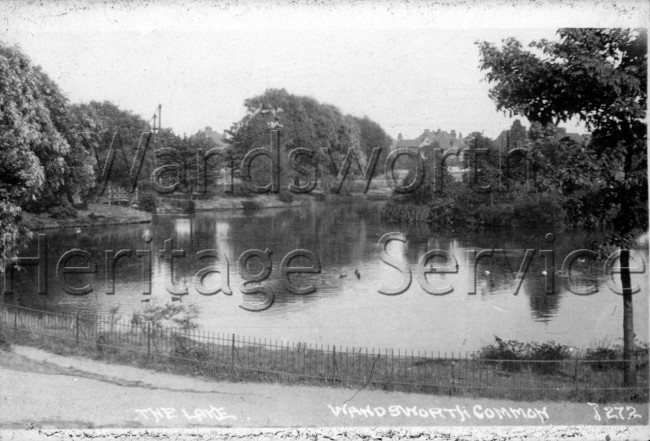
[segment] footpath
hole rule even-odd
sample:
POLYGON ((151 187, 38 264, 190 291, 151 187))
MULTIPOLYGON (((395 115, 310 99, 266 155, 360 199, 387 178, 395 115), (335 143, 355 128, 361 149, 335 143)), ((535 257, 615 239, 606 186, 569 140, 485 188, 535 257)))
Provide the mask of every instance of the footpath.
POLYGON ((356 427, 472 427, 476 429, 498 426, 505 426, 519 430, 527 427, 548 435, 556 425, 562 434, 567 434, 566 427, 593 426, 593 430, 606 429, 612 439, 637 439, 633 434, 644 433, 648 420, 648 405, 637 403, 584 403, 549 401, 526 402, 479 398, 439 396, 375 390, 274 384, 270 383, 231 383, 207 381, 189 376, 179 376, 120 365, 108 364, 81 357, 60 356, 33 347, 13 346, 0 352, 0 440, 13 439, 13 433, 67 429, 265 428, 356 427))

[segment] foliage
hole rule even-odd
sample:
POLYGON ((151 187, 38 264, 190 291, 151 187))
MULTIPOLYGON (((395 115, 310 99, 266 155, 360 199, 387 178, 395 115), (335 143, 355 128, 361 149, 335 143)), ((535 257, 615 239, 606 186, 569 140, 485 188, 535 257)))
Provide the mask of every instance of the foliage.
POLYGON ((426 221, 428 210, 427 205, 417 205, 393 199, 386 202, 382 207, 381 216, 382 222, 389 224, 413 224, 426 221))
MULTIPOLYGON (((544 127, 576 118, 592 131, 592 137, 584 155, 576 155, 575 160, 582 165, 576 169, 568 164, 558 167, 556 174, 560 181, 580 184, 577 190, 565 195, 575 201, 570 214, 576 223, 597 224, 607 229, 607 243, 620 247, 621 282, 623 289, 623 329, 625 358, 631 360, 634 349, 633 306, 629 265, 630 240, 637 229, 646 230, 648 226, 647 135, 647 31, 628 29, 559 29, 559 41, 543 40, 529 44, 533 51, 524 50, 520 42, 512 38, 505 40, 502 49, 488 42, 478 42, 481 56, 480 68, 487 71, 486 77, 494 86, 489 93, 498 109, 525 116, 533 123, 539 123, 544 127)), ((636 374, 632 363, 627 363, 624 379, 626 385, 636 384, 636 374)))
POLYGON ((168 171, 159 176, 160 184, 166 186, 178 183, 175 192, 186 193, 196 192, 199 185, 198 178, 204 181, 207 190, 211 186, 217 186, 217 179, 221 173, 219 168, 227 158, 225 153, 221 149, 217 150, 217 155, 211 154, 206 163, 202 174, 197 173, 202 169, 199 163, 204 155, 213 148, 218 147, 217 143, 203 132, 199 132, 189 137, 181 137, 177 135, 170 129, 162 129, 155 134, 155 149, 160 152, 164 149, 170 149, 165 153, 159 153, 155 155, 155 166, 160 167, 166 165, 172 166, 168 171))
POLYGON ((380 148, 381 152, 374 172, 374 176, 380 175, 383 171, 383 167, 387 157, 390 152, 390 148, 392 143, 392 138, 383 130, 379 124, 364 116, 363 118, 353 117, 353 119, 359 127, 360 131, 360 150, 364 153, 366 158, 369 158, 374 148, 380 148))
MULTIPOLYGON (((71 105, 55 83, 38 67, 33 66, 29 58, 18 49, 0 45, 0 235, 8 234, 15 239, 12 243, 19 243, 27 237, 28 233, 21 223, 21 209, 36 212, 48 211, 55 217, 72 216, 70 205, 84 207, 99 175, 98 171, 104 141, 102 134, 107 125, 104 119, 107 110, 111 111, 118 108, 109 104, 71 105)), ((12 259, 17 252, 13 245, 0 244, 0 250, 5 258, 12 259)), ((116 168, 124 173, 129 167, 116 168)))
POLYGON ((529 44, 536 52, 524 50, 520 42, 508 38, 500 49, 490 43, 480 42, 481 68, 487 71, 486 77, 494 86, 489 93, 497 104, 497 109, 526 116, 530 121, 546 126, 577 118, 593 131, 591 143, 572 162, 558 168, 555 174, 558 180, 582 187, 591 183, 591 191, 574 193, 577 203, 570 217, 577 222, 597 223, 610 226, 609 242, 626 247, 635 228, 647 229, 648 222, 647 203, 647 130, 645 121, 647 100, 647 33, 643 30, 619 29, 559 29, 560 42, 543 40, 529 44))
MULTIPOLYGON (((150 128, 149 123, 139 116, 127 110, 121 109, 116 105, 108 101, 90 101, 89 103, 74 105, 78 112, 87 114, 92 116, 94 122, 93 131, 100 139, 93 143, 93 152, 97 160, 94 168, 96 177, 101 178, 114 134, 119 134, 124 151, 134 154, 138 146, 143 132, 148 132, 150 128)), ((112 168, 108 177, 109 184, 127 187, 130 181, 129 174, 132 164, 126 161, 132 156, 127 157, 123 154, 116 138, 116 143, 113 147, 117 149, 112 168)), ((154 169, 154 155, 146 154, 140 177, 148 177, 154 169)), ((148 148, 153 151, 154 146, 148 148)))
POLYGON ((16 48, 0 45, 0 235, 13 237, 15 242, 9 243, 0 242, 0 251, 5 259, 12 259, 17 251, 13 243, 18 243, 27 236, 27 231, 21 224, 21 207, 29 203, 36 205, 35 201, 45 195, 49 195, 60 188, 65 169, 63 157, 69 150, 69 146, 57 128, 55 122, 65 104, 65 99, 49 80, 39 68, 33 66, 30 60, 16 48))
POLYGON ((570 347, 553 341, 542 343, 523 343, 516 340, 503 340, 495 336, 496 345, 490 345, 483 347, 478 357, 487 360, 507 361, 501 364, 505 370, 512 371, 519 371, 524 364, 514 362, 517 361, 529 361, 528 365, 536 372, 546 374, 554 373, 558 371, 560 367, 560 363, 551 363, 554 361, 561 361, 569 358, 570 352, 570 347))
POLYGON ((141 192, 139 196, 138 204, 141 209, 148 212, 155 213, 157 209, 156 197, 152 193, 147 193, 141 192))
POLYGON ((241 202, 242 208, 246 211, 250 211, 257 210, 261 208, 261 206, 258 201, 250 200, 244 200, 241 202))
POLYGON ((290 203, 293 202, 293 195, 291 192, 287 191, 280 191, 278 195, 278 199, 282 202, 286 203, 290 203))
MULTIPOLYGON (((328 159, 321 149, 329 149, 337 166, 341 164, 349 149, 354 149, 361 166, 365 168, 372 148, 390 146, 390 139, 378 125, 366 117, 361 119, 343 114, 333 105, 321 103, 310 97, 289 94, 285 89, 267 89, 264 94, 244 100, 247 115, 226 131, 228 147, 226 151, 226 160, 231 160, 237 171, 245 154, 252 149, 262 147, 269 148, 269 125, 280 127, 280 165, 282 172, 280 187, 286 189, 296 176, 301 180, 306 179, 303 175, 290 172, 291 168, 288 159, 288 153, 297 148, 304 148, 314 153, 310 159, 303 155, 298 161, 307 169, 317 171, 326 187, 332 182, 336 172, 330 168, 328 159)), ((251 174, 266 185, 269 178, 269 168, 265 159, 253 162, 251 174)), ((354 166, 350 168, 351 177, 359 174, 358 169, 354 166)), ((388 152, 384 148, 383 156, 388 152)))
POLYGON ((516 340, 507 340, 505 341, 496 336, 495 337, 496 345, 488 345, 481 349, 480 358, 491 360, 520 360, 525 358, 526 344, 523 343, 516 340))
POLYGON ((193 304, 186 305, 170 303, 165 303, 164 305, 154 304, 147 304, 143 310, 133 313, 131 319, 131 323, 135 325, 141 325, 145 323, 151 323, 154 329, 161 329, 173 326, 184 331, 194 330, 198 328, 198 324, 196 321, 199 315, 199 310, 197 306, 193 304))
POLYGON ((10 343, 4 334, 3 330, 0 329, 0 350, 4 350, 6 351, 10 349, 10 343))
POLYGON ((72 218, 77 217, 77 211, 73 207, 69 206, 56 206, 48 209, 49 216, 52 218, 59 219, 72 218))
MULTIPOLYGON (((585 354, 585 359, 593 361, 590 365, 592 369, 600 371, 612 368, 623 370, 625 366, 624 359, 624 351, 623 345, 619 344, 611 345, 601 342, 597 347, 588 349, 585 354)), ((635 342, 635 356, 642 361, 641 365, 637 365, 637 369, 647 367, 649 355, 649 348, 647 343, 641 342, 635 342)))

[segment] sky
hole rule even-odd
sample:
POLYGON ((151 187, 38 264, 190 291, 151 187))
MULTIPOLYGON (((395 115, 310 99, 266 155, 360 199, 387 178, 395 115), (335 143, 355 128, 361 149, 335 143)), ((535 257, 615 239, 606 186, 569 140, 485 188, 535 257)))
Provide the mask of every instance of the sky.
MULTIPOLYGON (((336 105, 344 114, 367 116, 380 124, 389 135, 413 139, 427 129, 455 130, 464 134, 479 130, 494 138, 515 120, 499 112, 488 96, 489 86, 479 68, 478 39, 497 43, 511 35, 525 42, 544 38, 553 39, 557 27, 586 26, 611 27, 648 27, 649 5, 638 1, 597 2, 589 1, 539 2, 475 1, 402 2, 374 1, 323 3, 260 2, 251 0, 216 3, 193 1, 161 2, 89 2, 63 1, 38 3, 0 2, 0 42, 19 46, 37 65, 41 65, 72 103, 107 100, 149 119, 161 103, 163 127, 172 128, 175 133, 190 135, 207 126, 222 132, 245 115, 244 99, 262 94, 267 88, 283 88, 293 94, 310 96, 321 102, 336 105)), ((566 126, 569 133, 586 131, 571 121, 566 126)))

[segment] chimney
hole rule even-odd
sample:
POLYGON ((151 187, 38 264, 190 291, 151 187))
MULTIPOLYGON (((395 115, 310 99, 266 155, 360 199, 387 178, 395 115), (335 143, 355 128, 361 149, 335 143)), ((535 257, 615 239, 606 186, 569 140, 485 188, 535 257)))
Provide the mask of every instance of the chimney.
POLYGON ((397 139, 399 141, 401 141, 403 138, 402 133, 399 133, 397 139))
POLYGON ((212 130, 211 126, 206 126, 205 129, 206 134, 209 135, 211 134, 212 130))

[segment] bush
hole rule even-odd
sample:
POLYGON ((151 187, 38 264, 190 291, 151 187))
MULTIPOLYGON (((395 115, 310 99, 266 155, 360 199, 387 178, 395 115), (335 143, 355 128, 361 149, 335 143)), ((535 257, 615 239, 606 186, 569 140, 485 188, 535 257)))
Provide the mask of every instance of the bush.
MULTIPOLYGON (((591 348, 586 351, 585 358, 594 362, 588 364, 595 371, 602 371, 610 369, 624 370, 625 366, 623 351, 623 347, 621 344, 609 345, 602 343, 595 348, 591 348)), ((648 344, 643 342, 635 342, 635 354, 637 362, 637 369, 645 369, 648 363, 649 351, 648 344)))
POLYGON ((429 208, 425 205, 418 205, 407 202, 399 202, 391 199, 383 205, 381 213, 381 220, 386 223, 391 224, 396 224, 400 223, 405 224, 412 224, 426 221, 429 213, 429 208))
POLYGON ((435 195, 428 205, 428 210, 427 223, 438 226, 454 224, 453 213, 453 200, 447 196, 443 196, 435 197, 435 195))
POLYGON ((170 355, 179 358, 188 360, 205 361, 210 358, 208 351, 204 348, 199 348, 197 343, 186 337, 176 333, 172 334, 172 349, 170 355))
POLYGON ((249 200, 245 200, 241 202, 242 208, 246 211, 250 211, 257 210, 261 208, 261 206, 257 201, 249 200))
POLYGON ((132 314, 131 323, 135 325, 141 325, 145 323, 150 322, 155 329, 161 329, 167 327, 173 326, 185 331, 197 329, 199 325, 195 322, 199 315, 199 308, 195 305, 184 305, 178 304, 169 303, 162 305, 149 304, 141 311, 132 314))
POLYGON ((8 350, 10 347, 10 345, 8 341, 2 331, 0 329, 0 349, 3 350, 8 350))
POLYGON ((67 205, 69 206, 59 206, 51 207, 48 211, 50 218, 60 219, 73 218, 77 217, 77 212, 74 207, 67 205))
MULTIPOLYGON (((495 335, 496 345, 489 345, 482 348, 479 354, 479 358, 487 360, 505 360, 509 361, 514 360, 520 360, 525 358, 525 344, 515 340, 509 340, 505 341, 496 336, 495 335)), ((521 367, 520 363, 501 363, 501 366, 506 370, 514 372, 519 371, 521 367)))
POLYGON ((532 360, 538 360, 549 361, 549 363, 532 363, 533 370, 539 373, 549 374, 557 372, 561 367, 561 363, 557 363, 557 361, 569 359, 570 351, 568 346, 553 342, 552 341, 540 344, 534 343, 530 345, 530 349, 527 357, 532 360))
POLYGON ((113 347, 114 344, 111 337, 113 335, 109 332, 103 332, 98 335, 96 342, 96 348, 98 352, 103 353, 117 353, 118 349, 115 347, 113 347))
POLYGON ((157 208, 156 200, 155 196, 149 193, 142 193, 139 197, 138 204, 141 209, 148 212, 155 213, 157 208))
POLYGON ((278 195, 278 197, 281 202, 288 203, 292 203, 293 201, 293 195, 291 192, 287 191, 281 191, 278 195))
POLYGON ((564 221, 563 217, 564 210, 559 197, 550 195, 541 195, 537 197, 527 193, 517 196, 513 202, 513 216, 517 225, 527 227, 553 226, 564 221))
POLYGON ((591 348, 586 351, 585 358, 587 360, 594 361, 588 364, 593 371, 603 371, 611 368, 624 370, 624 362, 615 360, 622 360, 622 348, 600 346, 596 348, 591 348))
MULTIPOLYGON (((497 361, 509 361, 504 363, 500 363, 503 369, 513 372, 519 371, 524 363, 519 363, 515 361, 559 361, 568 359, 570 354, 569 347, 552 341, 544 343, 523 343, 516 340, 503 340, 495 335, 496 345, 488 345, 481 349, 479 356, 481 359, 497 361)), ((547 374, 557 372, 562 365, 559 363, 536 363, 528 363, 535 372, 547 374)))

